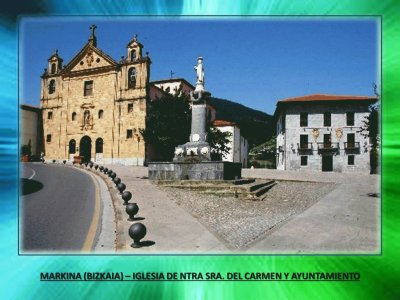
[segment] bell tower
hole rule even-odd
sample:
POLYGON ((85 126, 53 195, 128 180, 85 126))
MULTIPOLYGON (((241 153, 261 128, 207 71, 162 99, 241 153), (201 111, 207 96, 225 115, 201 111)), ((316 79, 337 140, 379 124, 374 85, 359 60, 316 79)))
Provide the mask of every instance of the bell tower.
POLYGON ((139 35, 135 34, 133 39, 131 40, 127 46, 127 58, 128 62, 133 62, 142 58, 142 50, 143 46, 142 44, 138 42, 138 36, 139 35))
POLYGON ((55 49, 53 54, 52 54, 48 60, 48 75, 57 75, 61 72, 62 68, 62 64, 63 60, 58 54, 58 49, 55 49))

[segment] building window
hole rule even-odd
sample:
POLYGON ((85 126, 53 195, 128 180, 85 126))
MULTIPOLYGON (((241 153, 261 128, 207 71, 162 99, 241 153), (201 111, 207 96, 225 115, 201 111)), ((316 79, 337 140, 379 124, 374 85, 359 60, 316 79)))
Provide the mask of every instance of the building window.
POLYGON ((51 74, 55 74, 56 72, 56 63, 52 63, 51 66, 51 74))
POLYGON ((348 165, 354 165, 355 160, 355 156, 353 155, 349 155, 348 158, 348 165))
POLYGON ((49 94, 53 94, 55 91, 55 81, 56 80, 52 79, 49 84, 49 94))
POLYGON ((133 111, 133 104, 132 103, 128 103, 128 113, 132 113, 133 111))
POLYGON ((51 134, 47 134, 46 138, 46 142, 49 143, 50 143, 52 138, 51 134))
POLYGON ((127 137, 126 135, 127 139, 133 138, 133 130, 132 129, 128 129, 127 132, 127 137))
POLYGON ((76 114, 77 116, 76 112, 73 112, 71 117, 72 121, 75 121, 76 119, 76 114))
POLYGON ((103 110, 99 110, 98 114, 98 118, 101 119, 103 118, 103 114, 104 114, 103 110))
POLYGON ((90 81, 85 81, 84 84, 84 96, 92 96, 93 94, 93 82, 92 80, 90 81))
POLYGON ((134 68, 130 68, 128 72, 128 88, 135 88, 136 86, 136 69, 134 68))
POLYGON ((300 135, 300 148, 303 149, 308 149, 308 135, 300 135))
POLYGON ((346 115, 346 125, 349 126, 354 126, 354 112, 347 112, 346 115))
POLYGON ((351 133, 347 134, 347 146, 350 148, 354 148, 355 146, 355 135, 354 133, 351 133))
POLYGON ((103 153, 103 140, 102 138, 98 138, 96 141, 96 153, 103 153))
POLYGON ((300 113, 300 127, 307 127, 308 125, 308 113, 300 113))
POLYGON ((47 117, 48 119, 52 119, 53 118, 53 114, 50 110, 50 112, 48 112, 47 117))
POLYGON ((131 61, 135 61, 137 56, 136 54, 136 50, 132 50, 131 53, 131 61))
POLYGON ((308 161, 308 157, 306 156, 301 156, 301 166, 307 166, 308 161))
POLYGON ((69 154, 75 154, 76 152, 76 142, 73 138, 71 141, 70 139, 69 146, 69 154))
POLYGON ((329 112, 325 112, 324 115, 324 125, 322 126, 329 127, 331 126, 331 113, 329 112))

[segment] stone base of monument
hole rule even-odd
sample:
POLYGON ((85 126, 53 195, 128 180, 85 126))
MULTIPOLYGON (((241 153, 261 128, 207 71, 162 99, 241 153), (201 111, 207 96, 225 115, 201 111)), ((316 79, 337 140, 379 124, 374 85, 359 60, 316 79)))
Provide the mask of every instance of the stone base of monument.
POLYGON ((241 178, 241 163, 236 163, 221 161, 205 161, 196 163, 188 162, 154 162, 148 163, 148 167, 149 179, 154 180, 233 180, 241 178))

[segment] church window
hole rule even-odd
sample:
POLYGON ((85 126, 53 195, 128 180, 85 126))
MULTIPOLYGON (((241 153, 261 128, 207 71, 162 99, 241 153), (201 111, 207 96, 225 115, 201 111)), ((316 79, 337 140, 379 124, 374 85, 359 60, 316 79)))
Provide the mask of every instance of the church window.
POLYGON ((101 119, 103 118, 103 114, 104 114, 103 110, 99 110, 98 114, 98 118, 101 119))
POLYGON ((71 141, 70 139, 69 146, 69 154, 75 154, 76 152, 76 142, 73 138, 71 141))
POLYGON ((55 91, 55 81, 56 80, 52 79, 49 84, 49 94, 53 94, 55 91))
POLYGON ((51 66, 51 74, 55 74, 56 72, 56 63, 52 63, 51 66))
POLYGON ((93 94, 93 82, 92 80, 90 81, 85 81, 84 84, 84 96, 92 96, 93 94))
POLYGON ((72 121, 75 121, 76 119, 76 114, 77 116, 76 112, 73 112, 72 115, 72 121))
POLYGON ((136 84, 136 69, 134 68, 130 68, 128 72, 128 88, 135 88, 136 84))
POLYGON ((132 113, 133 111, 133 103, 128 103, 128 113, 132 113))
POLYGON ((128 129, 127 132, 127 139, 133 138, 133 133, 132 129, 128 129))
POLYGON ((50 110, 50 112, 48 112, 48 116, 47 117, 48 119, 52 119, 53 118, 53 114, 50 110))
POLYGON ((138 58, 137 57, 136 50, 132 50, 131 53, 131 60, 134 61, 138 58))
POLYGON ((96 141, 96 153, 103 153, 103 140, 102 138, 98 138, 96 141))
POLYGON ((49 143, 50 143, 52 138, 51 134, 47 134, 46 138, 46 142, 49 143))

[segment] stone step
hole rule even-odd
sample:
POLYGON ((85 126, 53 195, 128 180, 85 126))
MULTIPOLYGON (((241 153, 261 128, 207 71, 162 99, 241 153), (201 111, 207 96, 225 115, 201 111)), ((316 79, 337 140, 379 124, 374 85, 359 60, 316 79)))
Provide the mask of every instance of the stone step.
POLYGON ((155 183, 158 185, 167 186, 173 185, 174 186, 185 186, 206 185, 219 185, 217 186, 224 185, 229 185, 233 184, 234 181, 220 180, 161 180, 157 181, 156 179, 155 183))
POLYGON ((254 191, 253 192, 257 198, 259 198, 265 194, 267 192, 274 186, 276 185, 276 182, 274 181, 270 181, 268 185, 265 185, 259 188, 258 190, 254 191))
POLYGON ((250 186, 249 188, 250 192, 255 191, 265 186, 270 185, 270 184, 276 182, 273 180, 269 180, 271 181, 263 182, 259 182, 255 184, 250 186))
POLYGON ((166 187, 185 189, 198 192, 204 194, 211 194, 223 197, 234 197, 253 200, 263 200, 259 198, 262 196, 277 183, 273 180, 263 181, 251 179, 250 180, 244 179, 238 182, 238 180, 232 181, 215 181, 193 180, 171 181, 160 181, 159 185, 166 187))

